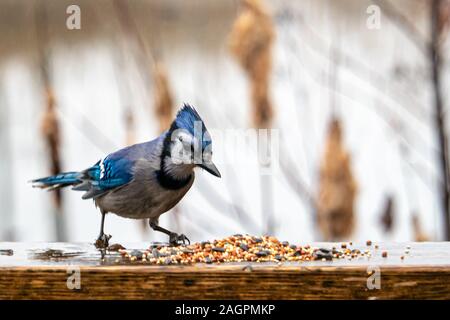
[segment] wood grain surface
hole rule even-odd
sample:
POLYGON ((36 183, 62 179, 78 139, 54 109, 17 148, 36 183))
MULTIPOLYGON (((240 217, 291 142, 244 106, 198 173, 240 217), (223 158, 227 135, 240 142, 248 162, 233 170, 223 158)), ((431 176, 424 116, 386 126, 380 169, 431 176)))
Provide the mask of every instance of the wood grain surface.
MULTIPOLYGON (((450 299, 450 242, 439 243, 378 243, 379 249, 374 249, 375 244, 369 247, 364 244, 355 244, 351 247, 371 250, 373 256, 349 260, 321 261, 276 264, 268 263, 250 263, 209 265, 199 264, 188 266, 153 266, 139 262, 130 264, 118 260, 118 253, 111 253, 102 259, 98 251, 88 244, 46 243, 35 244, 19 243, 0 243, 0 299, 450 299), (380 277, 380 289, 368 289, 368 279, 374 270, 380 277), (70 289, 67 284, 74 271, 80 274, 80 289, 70 289), (389 254, 386 258, 381 257, 384 250, 389 254)), ((128 244, 127 248, 147 248, 148 244, 128 244)), ((311 245, 321 247, 331 247, 337 245, 332 243, 318 243, 311 245)))

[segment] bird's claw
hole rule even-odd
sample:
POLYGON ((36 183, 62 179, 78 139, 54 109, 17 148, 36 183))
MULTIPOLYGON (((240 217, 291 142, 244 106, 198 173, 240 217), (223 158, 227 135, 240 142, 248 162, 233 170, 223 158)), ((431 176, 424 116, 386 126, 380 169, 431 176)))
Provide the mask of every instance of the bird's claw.
POLYGON ((95 247, 98 249, 104 249, 108 248, 109 244, 109 240, 111 237, 111 235, 110 235, 103 234, 99 236, 95 243, 95 247))
POLYGON ((171 245, 175 245, 176 246, 181 244, 185 245, 187 241, 188 244, 190 244, 190 240, 188 239, 186 235, 182 234, 171 233, 169 241, 171 245))

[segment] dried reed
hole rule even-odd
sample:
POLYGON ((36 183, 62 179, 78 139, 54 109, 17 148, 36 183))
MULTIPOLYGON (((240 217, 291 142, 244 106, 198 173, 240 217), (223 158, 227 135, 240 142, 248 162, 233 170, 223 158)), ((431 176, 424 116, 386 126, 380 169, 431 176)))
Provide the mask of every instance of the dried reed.
POLYGON ((412 217, 412 221, 414 237, 414 241, 419 242, 431 241, 428 235, 423 232, 419 217, 417 213, 414 213, 412 217))
MULTIPOLYGON (((47 5, 35 3, 33 8, 36 37, 36 42, 39 65, 39 73, 41 78, 45 99, 45 107, 41 121, 41 132, 44 137, 49 156, 51 171, 51 175, 56 175, 62 171, 60 149, 61 141, 60 126, 56 110, 56 103, 50 73, 50 37, 47 12, 47 5)), ((54 206, 53 210, 56 235, 57 242, 66 240, 65 224, 63 212, 62 197, 61 190, 58 189, 53 192, 54 206)))
POLYGON ((133 111, 129 106, 125 110, 125 116, 124 114, 125 120, 126 141, 127 146, 133 145, 136 141, 135 122, 133 111))
POLYGON ((394 221, 394 200, 392 196, 387 196, 385 201, 385 205, 381 216, 381 220, 380 221, 382 226, 385 233, 389 233, 392 232, 394 221))
POLYGON ((272 48, 275 36, 274 27, 271 18, 260 0, 243 0, 241 12, 234 23, 229 39, 229 46, 232 53, 249 76, 251 89, 251 95, 253 111, 252 119, 254 127, 261 128, 267 128, 271 126, 274 114, 269 95, 269 81, 272 62, 272 48))
POLYGON ((154 87, 155 93, 154 97, 155 109, 155 113, 159 123, 159 131, 162 132, 166 130, 170 127, 173 116, 173 100, 172 95, 169 84, 167 73, 165 68, 163 64, 159 62, 154 65, 153 71, 154 87))
POLYGON ((445 41, 450 25, 450 0, 441 0, 439 4, 438 26, 438 30, 441 43, 445 41))
POLYGON ((324 156, 321 165, 319 195, 317 205, 317 220, 319 228, 325 241, 333 241, 342 240, 351 236, 355 224, 354 207, 354 203, 357 191, 356 183, 351 170, 351 166, 350 157, 343 144, 342 131, 340 120, 334 119, 330 123, 324 156))
MULTIPOLYGON (((45 139, 47 147, 49 152, 51 167, 51 175, 55 175, 61 172, 60 153, 60 128, 56 111, 56 105, 54 96, 53 91, 48 85, 45 89, 46 97, 46 107, 41 120, 41 131, 45 139)), ((54 192, 55 205, 59 208, 61 208, 62 201, 61 196, 61 190, 57 189, 54 192)))
MULTIPOLYGON (((272 50, 275 34, 274 27, 271 18, 260 0, 242 0, 242 10, 233 25, 229 39, 229 46, 230 50, 247 74, 250 81, 252 109, 252 124, 257 128, 270 128, 273 122, 274 114, 269 92, 269 84, 272 60, 272 50)), ((275 231, 275 225, 273 213, 272 186, 271 177, 265 174, 261 174, 261 194, 264 224, 264 232, 272 235, 275 231)), ((259 166, 261 173, 271 165, 267 163, 259 166)))

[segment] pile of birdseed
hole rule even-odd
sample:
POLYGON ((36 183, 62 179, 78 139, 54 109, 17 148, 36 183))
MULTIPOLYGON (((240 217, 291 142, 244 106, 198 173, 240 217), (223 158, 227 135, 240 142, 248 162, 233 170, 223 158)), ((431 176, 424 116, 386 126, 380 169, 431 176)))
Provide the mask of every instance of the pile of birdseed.
POLYGON ((122 249, 118 250, 124 260, 153 264, 171 265, 172 264, 215 263, 238 262, 290 262, 322 260, 323 261, 346 258, 354 258, 364 256, 370 257, 371 254, 369 250, 362 252, 357 249, 350 249, 343 245, 339 248, 314 248, 308 245, 302 246, 290 244, 286 241, 280 242, 277 238, 269 236, 256 237, 254 236, 237 234, 220 240, 209 241, 187 245, 173 246, 169 246, 161 244, 152 244, 149 249, 144 251, 134 250, 130 251, 122 249))

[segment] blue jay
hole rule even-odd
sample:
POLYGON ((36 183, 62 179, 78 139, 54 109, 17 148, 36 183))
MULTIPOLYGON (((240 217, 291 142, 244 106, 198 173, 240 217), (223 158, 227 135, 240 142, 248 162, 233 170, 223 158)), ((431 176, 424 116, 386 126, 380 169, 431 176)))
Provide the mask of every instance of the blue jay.
POLYGON ((160 215, 168 211, 179 202, 192 186, 195 177, 194 168, 199 166, 214 176, 221 177, 220 173, 212 161, 212 142, 204 123, 195 109, 188 104, 184 104, 177 114, 169 129, 152 141, 133 145, 119 150, 106 156, 91 167, 79 172, 67 172, 31 181, 33 186, 51 190, 72 186, 72 190, 83 191, 82 199, 92 199, 102 214, 100 232, 99 236, 95 244, 97 248, 106 248, 111 236, 104 234, 104 225, 106 213, 113 213, 122 217, 136 219, 143 219, 148 218, 150 226, 153 230, 168 234, 170 244, 175 245, 190 241, 185 235, 172 232, 160 226, 158 222, 160 215))

